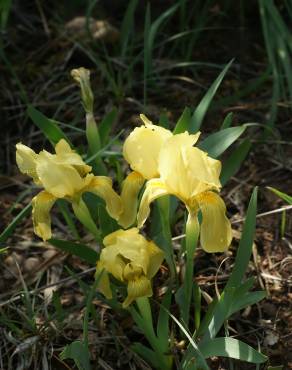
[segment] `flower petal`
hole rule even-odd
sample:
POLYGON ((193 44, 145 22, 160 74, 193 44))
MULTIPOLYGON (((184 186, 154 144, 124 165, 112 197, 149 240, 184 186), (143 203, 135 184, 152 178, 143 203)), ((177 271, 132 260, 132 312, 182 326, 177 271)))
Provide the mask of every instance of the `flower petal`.
POLYGON ((141 276, 140 278, 133 280, 128 281, 128 285, 127 289, 128 295, 124 302, 123 303, 123 308, 125 308, 129 306, 136 298, 143 297, 149 297, 153 294, 150 280, 145 277, 146 276, 141 276))
POLYGON ((95 194, 100 197, 105 201, 106 205, 106 209, 110 216, 116 220, 118 220, 121 213, 123 209, 122 202, 120 196, 113 190, 112 185, 112 181, 109 177, 103 176, 95 176, 84 190, 95 194))
POLYGON ((112 297, 112 293, 111 289, 110 284, 108 273, 105 269, 105 268, 102 262, 100 261, 97 262, 96 273, 96 278, 98 278, 99 279, 98 284, 98 289, 107 299, 111 299, 112 297))
POLYGON ((134 171, 129 174, 124 181, 122 187, 121 198, 123 205, 123 211, 119 218, 118 222, 123 228, 127 228, 131 226, 136 220, 138 201, 138 196, 144 182, 144 178, 137 172, 134 171))
POLYGON ((145 179, 150 179, 159 176, 158 169, 158 156, 163 143, 172 135, 171 131, 159 126, 154 125, 147 121, 147 125, 135 128, 127 138, 125 141, 123 148, 123 153, 124 157, 129 164, 132 170, 139 172, 145 179))
POLYGON ((36 172, 36 160, 38 156, 32 149, 20 143, 16 144, 16 161, 20 171, 24 174, 25 174, 33 178, 33 181, 37 184, 41 183, 40 182, 38 176, 36 172))
POLYGON ((123 272, 126 265, 126 263, 120 255, 119 250, 116 246, 115 244, 106 247, 102 249, 100 257, 100 261, 102 262, 105 269, 109 272, 117 279, 123 282, 124 281, 123 272))
POLYGON ((46 191, 42 191, 32 199, 32 216, 35 234, 42 238, 45 241, 51 238, 51 222, 50 211, 52 207, 56 200, 56 197, 46 191))
POLYGON ((169 194, 168 190, 166 187, 164 182, 159 179, 153 179, 146 182, 146 188, 142 197, 137 217, 137 220, 138 228, 141 228, 150 214, 150 203, 154 201, 156 199, 162 196, 169 194))
POLYGON ((133 228, 126 230, 119 229, 112 233, 107 235, 103 240, 103 244, 106 246, 108 246, 117 243, 117 241, 126 236, 127 240, 131 240, 136 237, 139 233, 139 229, 134 227, 133 228))
POLYGON ((202 221, 200 234, 200 238, 201 244, 204 250, 209 253, 222 252, 228 249, 232 239, 232 231, 230 222, 225 214, 226 210, 226 206, 220 196, 213 192, 207 192, 200 194, 197 198, 202 214, 202 221))
POLYGON ((185 202, 193 196, 203 191, 221 187, 220 186, 219 177, 221 166, 220 162, 208 157, 208 154, 199 149, 192 146, 194 142, 198 139, 199 133, 195 135, 189 135, 187 132, 173 136, 165 142, 160 152, 159 159, 159 171, 161 179, 163 180, 171 193, 175 194, 185 202))
POLYGON ((147 273, 149 266, 149 257, 151 252, 148 248, 148 241, 140 234, 138 228, 134 228, 127 230, 119 230, 109 235, 104 239, 104 244, 107 246, 104 250, 105 256, 107 256, 106 251, 109 248, 113 248, 116 252, 116 254, 119 254, 123 260, 131 264, 133 268, 142 268, 145 274, 147 273))
POLYGON ((67 141, 63 139, 62 139, 56 144, 55 148, 56 154, 56 160, 61 163, 74 166, 74 168, 78 171, 81 176, 83 176, 90 172, 92 169, 92 167, 85 164, 80 155, 73 150, 71 148, 67 141))
POLYGON ((149 265, 147 273, 147 278, 151 279, 157 272, 159 269, 164 259, 164 252, 152 241, 150 241, 147 248, 150 260, 149 261, 149 265))
POLYGON ((43 150, 38 156, 37 161, 36 170, 42 184, 46 190, 58 198, 62 198, 66 196, 73 196, 77 192, 81 190, 84 186, 84 179, 80 175, 76 169, 72 166, 65 164, 60 163, 56 158, 56 156, 49 153, 43 150))

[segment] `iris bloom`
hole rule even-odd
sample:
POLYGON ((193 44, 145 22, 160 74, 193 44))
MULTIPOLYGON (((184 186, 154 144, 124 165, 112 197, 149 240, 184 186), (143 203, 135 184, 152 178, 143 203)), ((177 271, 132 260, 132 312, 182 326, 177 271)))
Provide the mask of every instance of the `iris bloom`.
POLYGON ((163 252, 152 241, 148 241, 140 234, 138 228, 133 228, 126 230, 118 230, 106 236, 103 241, 105 248, 102 249, 100 259, 97 264, 97 274, 101 273, 98 289, 109 299, 113 298, 109 280, 109 272, 118 280, 127 284, 127 297, 123 303, 123 307, 130 305, 136 298, 143 297, 149 297, 153 295, 151 284, 151 280, 157 272, 164 258, 163 252))
POLYGON ((126 228, 132 225, 136 220, 138 197, 139 192, 146 180, 159 176, 158 167, 158 159, 159 153, 164 142, 173 135, 169 130, 153 124, 142 113, 140 117, 144 124, 143 126, 135 128, 126 139, 123 146, 123 155, 133 171, 127 177, 124 182, 121 196, 124 208, 124 210, 118 222, 122 227, 126 228))
MULTIPOLYGON (((140 203, 140 208, 138 214, 138 228, 142 227, 150 212, 150 203, 162 196, 169 194, 174 195, 184 203, 189 213, 189 217, 196 220, 199 209, 202 214, 202 223, 200 227, 200 239, 203 249, 207 252, 221 252, 227 249, 231 242, 232 236, 231 225, 225 214, 226 210, 224 202, 218 194, 221 187, 219 177, 221 169, 221 162, 208 156, 207 153, 193 146, 198 139, 199 134, 191 135, 187 132, 172 136, 163 143, 157 159, 157 165, 153 166, 153 170, 160 175, 156 178, 153 178, 147 181, 146 188, 140 203)), ((143 140, 139 144, 143 147, 143 140)))
POLYGON ((79 215, 88 211, 85 204, 82 199, 83 192, 92 192, 105 200, 107 211, 113 218, 117 219, 122 211, 122 206, 120 198, 112 188, 112 182, 110 178, 103 176, 94 176, 91 172, 91 167, 85 164, 79 154, 73 151, 65 140, 61 139, 57 144, 55 148, 55 155, 43 150, 38 155, 30 148, 20 143, 16 144, 16 162, 21 172, 31 177, 36 185, 42 186, 44 190, 37 194, 32 201, 33 210, 32 212, 34 228, 34 232, 44 240, 51 238, 51 225, 50 210, 57 199, 63 198, 71 202, 74 210, 75 214, 79 215))

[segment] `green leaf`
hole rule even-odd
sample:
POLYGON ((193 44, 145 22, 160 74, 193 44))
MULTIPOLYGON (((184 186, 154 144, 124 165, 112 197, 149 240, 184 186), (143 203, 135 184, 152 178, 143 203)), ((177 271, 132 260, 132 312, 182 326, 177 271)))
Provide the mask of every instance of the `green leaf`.
POLYGON ((177 134, 182 133, 188 130, 189 130, 190 123, 191 119, 191 112, 190 108, 186 107, 178 120, 173 132, 173 134, 177 134))
POLYGON ((158 341, 159 341, 162 352, 167 351, 168 346, 169 334, 170 336, 169 329, 169 321, 170 317, 167 310, 171 309, 170 308, 172 295, 171 289, 168 289, 165 295, 161 304, 164 307, 160 307, 157 325, 157 333, 158 341))
POLYGON ((216 79, 210 87, 204 96, 195 110, 191 119, 189 131, 191 132, 189 133, 196 133, 200 128, 203 120, 206 114, 214 96, 222 81, 233 61, 232 59, 224 68, 216 79))
POLYGON ((279 190, 272 187, 266 187, 279 197, 285 201, 290 205, 292 205, 292 196, 289 195, 280 191, 279 190))
POLYGON ((230 310, 233 302, 233 298, 235 289, 231 289, 227 290, 224 290, 219 299, 215 307, 210 321, 207 330, 205 331, 202 343, 204 343, 214 338, 221 328, 225 320, 227 319, 230 314, 230 310))
POLYGON ((233 303, 229 314, 232 315, 232 314, 241 310, 256 303, 260 301, 266 297, 266 292, 264 291, 257 291, 253 292, 249 292, 242 296, 238 294, 235 295, 233 299, 233 303))
POLYGON ((68 138, 60 128, 57 121, 48 118, 39 111, 32 106, 28 104, 27 113, 32 120, 35 125, 40 129, 51 143, 54 147, 61 139, 65 139, 71 146, 70 140, 68 138))
POLYGON ((242 236, 239 245, 233 269, 225 288, 226 289, 233 287, 237 287, 241 285, 243 277, 248 265, 252 251, 253 242, 256 224, 257 202, 257 194, 258 190, 255 186, 248 207, 247 214, 242 233, 242 236))
POLYGON ((252 363, 263 363, 267 361, 267 357, 262 354, 254 349, 250 346, 245 343, 233 338, 225 337, 219 337, 206 342, 201 345, 199 343, 199 349, 206 359, 215 356, 232 358, 252 363))
POLYGON ((13 232, 17 226, 22 220, 24 218, 30 213, 32 208, 31 203, 30 203, 24 208, 23 208, 13 220, 5 229, 0 235, 0 242, 1 244, 6 242, 6 241, 13 232))
POLYGON ((60 358, 61 360, 70 359, 74 360, 75 364, 76 364, 79 370, 89 370, 91 369, 90 362, 90 355, 88 347, 87 347, 80 341, 76 341, 66 346, 62 352, 61 351, 60 358))
POLYGON ((97 205, 98 209, 98 216, 99 224, 101 232, 101 237, 103 238, 107 235, 117 230, 119 227, 118 223, 112 218, 111 218, 106 210, 105 206, 103 204, 99 204, 97 205))
POLYGON ((229 112, 225 118, 222 124, 221 129, 222 130, 223 130, 230 127, 232 123, 233 117, 233 113, 231 112, 229 112))
POLYGON ((246 129, 246 126, 242 125, 242 126, 233 127, 222 130, 210 135, 203 141, 198 145, 199 148, 207 152, 211 157, 216 158, 220 156, 224 151, 238 139, 246 129))
POLYGON ((223 187, 231 177, 235 175, 240 168, 241 165, 244 160, 249 152, 252 145, 249 139, 246 139, 239 145, 223 163, 220 177, 220 181, 223 187))
POLYGON ((139 355, 145 360, 151 364, 154 368, 158 369, 160 368, 159 363, 157 359, 154 351, 148 348, 140 343, 134 343, 131 347, 135 353, 136 352, 139 355))
POLYGON ((106 114, 99 125, 99 133, 102 146, 103 146, 107 145, 109 138, 110 132, 116 120, 118 112, 118 109, 115 107, 113 107, 112 110, 107 113, 106 114))
POLYGON ((121 42, 121 54, 122 60, 126 54, 127 49, 130 36, 130 34, 133 30, 134 20, 134 15, 138 2, 138 0, 129 0, 128 5, 122 22, 120 38, 121 42))
POLYGON ((75 243, 70 241, 55 239, 51 238, 53 239, 49 239, 49 243, 58 248, 68 253, 75 255, 79 257, 85 261, 93 265, 95 265, 98 258, 98 253, 92 249, 85 245, 80 243, 75 243))

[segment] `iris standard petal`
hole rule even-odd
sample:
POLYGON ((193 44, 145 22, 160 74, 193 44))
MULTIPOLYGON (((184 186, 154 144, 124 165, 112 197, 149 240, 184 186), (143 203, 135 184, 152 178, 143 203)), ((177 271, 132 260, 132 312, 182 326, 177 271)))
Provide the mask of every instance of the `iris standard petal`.
POLYGON ((16 162, 21 172, 33 178, 33 181, 37 184, 41 183, 40 182, 36 172, 36 160, 38 156, 32 149, 20 143, 16 144, 16 162))
POLYGON ((50 211, 52 207, 56 200, 56 197, 46 191, 42 191, 32 199, 32 216, 35 234, 37 235, 45 241, 51 238, 51 222, 50 211))
POLYGON ((103 264, 104 268, 109 272, 116 278, 121 281, 124 281, 123 272, 125 267, 128 262, 129 261, 126 261, 120 256, 119 251, 115 244, 113 244, 102 249, 100 257, 100 260, 103 264))
POLYGON ((138 278, 133 280, 129 280, 127 289, 128 295, 124 302, 123 303, 123 307, 125 308, 129 306, 136 298, 143 297, 149 297, 153 294, 150 280, 145 277, 146 276, 142 276, 138 278))
POLYGON ((111 234, 104 239, 104 244, 109 243, 107 247, 104 249, 104 253, 108 253, 105 251, 109 248, 113 248, 116 254, 119 254, 124 261, 127 261, 133 265, 143 270, 146 275, 149 267, 149 256, 148 241, 139 233, 137 228, 133 228, 129 230, 119 230, 111 234))
POLYGON ((112 297, 112 293, 111 289, 110 284, 108 273, 105 269, 105 268, 102 262, 100 261, 97 262, 96 273, 96 278, 98 278, 99 279, 97 288, 107 299, 111 299, 112 297))
POLYGON ((136 220, 138 201, 138 196, 141 189, 144 183, 144 178, 139 173, 134 171, 129 174, 123 182, 122 187, 121 198, 123 206, 123 211, 119 217, 118 222, 123 228, 127 228, 134 224, 136 220))
POLYGON ((157 272, 159 269, 164 259, 164 252, 159 248, 157 246, 153 241, 149 241, 148 244, 147 248, 149 257, 149 262, 147 274, 147 278, 151 279, 157 272))
POLYGON ((120 196, 113 190, 112 185, 112 181, 109 177, 103 176, 95 176, 84 190, 95 194, 100 197, 105 201, 106 205, 106 209, 110 216, 115 219, 118 220, 121 213, 123 209, 122 202, 120 196))
POLYGON ((172 136, 172 133, 167 129, 148 123, 147 125, 135 128, 126 139, 123 148, 123 153, 124 157, 129 164, 132 170, 139 172, 145 179, 151 179, 159 176, 158 167, 158 156, 163 143, 172 136))
POLYGON ((74 167, 82 177, 91 171, 92 167, 85 164, 80 155, 73 150, 71 148, 67 141, 63 139, 62 139, 56 144, 55 148, 56 154, 56 160, 60 163, 74 166, 74 167))
POLYGON ((192 176, 191 177, 193 181, 198 183, 197 187, 194 188, 192 195, 195 195, 199 193, 207 190, 214 189, 219 190, 221 186, 220 180, 219 180, 221 169, 221 161, 209 157, 207 153, 197 148, 193 147, 191 148, 187 148, 183 151, 184 161, 186 167, 192 176))
POLYGON ((73 196, 77 192, 81 190, 84 186, 84 181, 76 169, 72 166, 60 163, 57 161, 55 156, 47 152, 43 151, 38 155, 37 161, 36 170, 42 184, 46 190, 58 198, 62 198, 68 196, 73 196))
POLYGON ((198 195, 197 200, 202 213, 202 221, 200 234, 200 238, 201 244, 204 250, 209 253, 222 252, 228 249, 232 239, 232 231, 230 222, 226 216, 226 207, 223 200, 215 193, 210 191, 198 195))
POLYGON ((149 180, 146 184, 146 188, 143 194, 140 205, 137 217, 137 220, 138 228, 141 228, 150 214, 150 204, 156 199, 162 196, 169 194, 169 192, 167 188, 166 187, 164 182, 159 180, 160 179, 151 179, 153 180, 149 180))
POLYGON ((139 233, 139 229, 134 227, 133 228, 126 230, 119 229, 106 236, 103 240, 103 244, 106 246, 107 246, 118 243, 117 242, 117 241, 126 236, 127 240, 131 240, 136 237, 139 233))
POLYGON ((187 149, 196 149, 192 147, 197 140, 198 140, 200 133, 194 135, 190 135, 186 132, 181 134, 175 135, 167 140, 164 144, 160 152, 159 159, 159 163, 158 167, 161 179, 163 180, 171 193, 176 195, 183 200, 187 199, 191 196, 193 189, 198 186, 198 181, 196 177, 196 173, 190 171, 189 164, 186 160, 185 153, 187 149))

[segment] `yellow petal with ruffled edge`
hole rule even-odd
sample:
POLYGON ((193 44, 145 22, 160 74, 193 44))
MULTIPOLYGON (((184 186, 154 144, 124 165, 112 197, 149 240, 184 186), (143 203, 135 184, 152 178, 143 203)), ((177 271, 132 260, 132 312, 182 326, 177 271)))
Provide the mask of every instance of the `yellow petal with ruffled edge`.
POLYGON ((232 237, 232 231, 230 222, 226 216, 226 207, 223 200, 220 197, 220 196, 213 192, 207 192, 200 194, 197 198, 198 203, 202 213, 202 221, 200 233, 200 239, 202 247, 205 251, 209 253, 222 252, 228 249, 231 243, 232 237))
POLYGON ((112 185, 112 181, 109 177, 103 176, 95 176, 84 190, 85 191, 90 192, 95 194, 104 200, 106 204, 106 209, 110 216, 116 220, 118 220, 120 215, 123 210, 122 202, 120 196, 113 190, 112 185))
POLYGON ((149 263, 150 249, 148 249, 148 241, 140 234, 138 228, 133 228, 129 230, 119 230, 111 234, 104 239, 104 244, 107 247, 103 249, 104 257, 103 255, 104 260, 109 261, 110 258, 109 253, 107 250, 111 249, 115 251, 116 255, 120 256, 126 264, 131 262, 131 265, 142 269, 145 275, 147 272, 149 267, 149 263))
POLYGON ((132 280, 128 281, 127 293, 128 293, 127 297, 123 303, 123 308, 127 308, 136 298, 143 297, 149 297, 153 295, 151 284, 150 280, 148 279, 144 276, 140 276, 139 278, 132 280))
POLYGON ((74 167, 69 165, 60 163, 56 158, 56 156, 49 153, 43 150, 38 156, 37 161, 36 170, 42 184, 46 190, 58 198, 62 198, 67 196, 70 197, 83 188, 85 184, 83 179, 78 172, 74 167))
POLYGON ((56 160, 60 163, 69 165, 74 166, 74 167, 82 177, 91 171, 92 167, 85 164, 80 155, 73 150, 71 148, 67 141, 63 139, 62 139, 56 144, 55 148, 56 156, 56 160))
POLYGON ((45 241, 51 238, 51 222, 50 211, 52 207, 56 200, 56 198, 51 194, 45 191, 43 191, 33 198, 32 203, 32 216, 35 234, 42 238, 45 241))
POLYGON ((96 278, 99 279, 97 288, 107 299, 111 299, 112 297, 112 293, 111 289, 110 284, 108 273, 105 269, 105 268, 102 262, 100 261, 97 262, 96 273, 96 278))
POLYGON ((105 269, 110 273, 117 279, 123 282, 124 280, 123 272, 125 267, 128 262, 123 259, 119 252, 119 249, 115 247, 117 246, 115 245, 111 245, 104 248, 102 249, 100 257, 100 261, 102 262, 105 269))
POLYGON ((103 240, 103 244, 106 246, 113 245, 111 244, 116 244, 119 239, 120 241, 123 237, 124 238, 128 241, 133 241, 139 233, 139 229, 133 227, 133 228, 126 230, 119 229, 107 235, 103 240))
POLYGON ((203 191, 221 187, 220 186, 219 177, 221 166, 220 162, 209 157, 206 153, 199 149, 192 146, 198 138, 200 134, 190 135, 186 131, 185 133, 176 135, 166 141, 160 152, 159 161, 159 170, 161 179, 164 181, 170 193, 175 194, 185 202, 193 196, 203 191))
POLYGON ((123 152, 124 157, 129 164, 132 170, 139 172, 145 179, 151 179, 159 176, 158 167, 158 156, 163 143, 172 136, 172 132, 159 126, 153 125, 147 118, 145 122, 145 116, 140 116, 146 125, 134 129, 127 138, 124 143, 123 152))
POLYGON ((149 180, 146 184, 146 187, 142 197, 137 217, 137 222, 138 228, 141 228, 150 214, 150 204, 156 199, 162 196, 169 194, 169 192, 165 185, 163 181, 161 181, 158 179, 151 179, 153 180, 149 180))
POLYGON ((32 149, 20 143, 19 143, 17 144, 16 145, 16 162, 20 171, 24 174, 25 174, 33 178, 33 181, 37 184, 41 183, 40 182, 36 170, 36 160, 38 156, 32 149))
POLYGON ((149 263, 147 273, 146 275, 148 279, 150 279, 154 277, 154 276, 158 271, 164 259, 164 253, 153 241, 149 241, 148 244, 147 249, 149 257, 149 263))
POLYGON ((121 198, 123 206, 123 211, 119 217, 118 222, 123 228, 127 228, 134 224, 136 220, 138 201, 138 196, 141 189, 144 183, 144 178, 139 173, 134 171, 129 174, 123 182, 122 187, 121 198))

